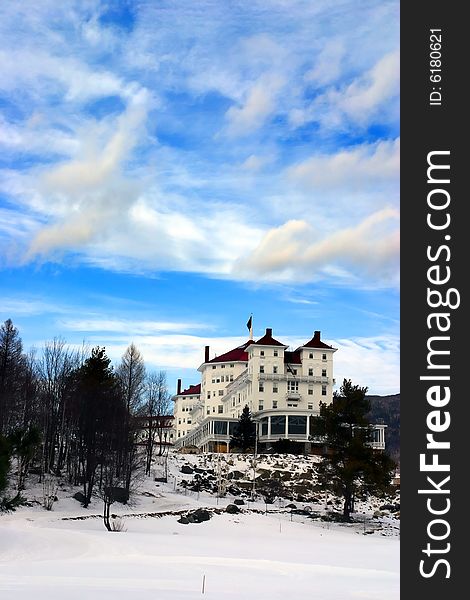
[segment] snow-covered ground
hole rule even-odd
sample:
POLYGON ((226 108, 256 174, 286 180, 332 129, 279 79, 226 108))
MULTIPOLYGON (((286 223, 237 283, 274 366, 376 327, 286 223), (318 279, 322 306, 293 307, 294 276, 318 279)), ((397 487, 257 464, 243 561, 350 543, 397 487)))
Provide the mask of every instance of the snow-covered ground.
MULTIPOLYGON (((375 504, 362 506, 355 524, 329 523, 308 518, 308 512, 290 512, 288 500, 277 501, 267 509, 263 501, 249 502, 247 496, 239 514, 227 514, 223 509, 234 500, 233 496, 218 498, 206 491, 193 491, 181 487, 181 480, 193 482, 193 474, 181 474, 181 465, 202 466, 201 457, 178 456, 171 459, 169 483, 158 483, 148 477, 130 506, 113 505, 112 510, 124 519, 125 532, 107 533, 100 518, 101 504, 97 498, 87 510, 71 497, 74 490, 62 485, 52 511, 45 511, 40 504, 42 489, 30 478, 26 496, 39 503, 0 516, 0 599, 5 600, 82 600, 86 599, 119 600, 132 597, 144 600, 186 600, 200 597, 245 600, 265 598, 278 599, 282 598, 334 600, 395 600, 399 598, 399 521, 391 515, 372 516, 376 510, 375 504), (205 506, 215 511, 209 521, 184 525, 178 522, 179 514, 169 514, 159 517, 158 513, 176 513, 205 506)), ((249 460, 243 459, 225 467, 225 471, 237 470, 248 475, 251 468, 249 460)), ((294 501, 297 508, 323 513, 327 505, 294 501)), ((217 459, 206 460, 206 466, 217 472, 219 468, 217 459)), ((286 467, 280 461, 276 461, 280 470, 286 467)))

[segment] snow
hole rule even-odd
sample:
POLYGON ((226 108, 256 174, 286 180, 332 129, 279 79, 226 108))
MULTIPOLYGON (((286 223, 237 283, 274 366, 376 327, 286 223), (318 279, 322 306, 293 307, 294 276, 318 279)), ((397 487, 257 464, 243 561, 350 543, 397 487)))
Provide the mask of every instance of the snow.
MULTIPOLYGON (((52 511, 46 511, 38 504, 0 516, 0 599, 5 600, 122 599, 131 597, 144 600, 186 600, 200 598, 250 600, 264 598, 276 599, 367 600, 394 600, 399 598, 399 522, 391 516, 372 519, 373 506, 364 516, 366 522, 353 524, 328 523, 300 514, 292 514, 284 507, 288 501, 276 502, 265 515, 265 502, 249 503, 241 507, 243 512, 233 515, 221 511, 233 501, 233 497, 219 499, 206 492, 194 493, 175 487, 174 478, 191 480, 192 476, 179 473, 181 464, 200 464, 199 457, 172 458, 169 484, 157 484, 150 478, 145 480, 132 506, 113 505, 112 510, 124 518, 125 532, 107 533, 100 518, 101 504, 97 498, 87 510, 70 497, 74 490, 63 487, 52 511), (221 510, 204 523, 184 525, 178 522, 179 515, 151 516, 162 512, 178 512, 199 507, 221 510)), ((31 482, 27 491, 28 499, 40 498, 40 487, 31 482)), ((242 470, 244 461, 235 461, 231 468, 242 470)))

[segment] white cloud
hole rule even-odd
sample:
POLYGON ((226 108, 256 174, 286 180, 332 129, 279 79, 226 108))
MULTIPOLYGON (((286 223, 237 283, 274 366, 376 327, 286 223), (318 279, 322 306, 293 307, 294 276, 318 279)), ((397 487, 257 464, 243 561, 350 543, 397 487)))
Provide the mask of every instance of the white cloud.
POLYGON ((360 337, 348 339, 339 339, 332 344, 339 349, 334 356, 334 368, 337 387, 341 385, 344 378, 350 379, 356 384, 370 388, 368 394, 377 394, 381 395, 399 393, 400 389, 400 361, 399 338, 395 334, 370 337, 360 337))
POLYGON ((398 214, 395 209, 385 208, 370 215, 355 226, 341 229, 324 238, 305 221, 293 220, 267 232, 258 246, 251 254, 237 262, 234 269, 235 274, 283 281, 298 280, 306 281, 323 277, 322 269, 338 265, 353 274, 369 275, 387 285, 396 285, 395 277, 398 265, 399 240, 396 225, 398 214))
POLYGON ((340 151, 330 155, 321 154, 314 156, 291 167, 287 171, 288 176, 294 181, 298 181, 310 187, 314 186, 319 189, 357 186, 359 184, 365 189, 373 183, 380 182, 390 182, 397 184, 399 176, 400 141, 398 137, 396 140, 389 140, 381 141, 371 144, 364 144, 340 151))
POLYGON ((228 109, 226 116, 228 123, 226 131, 231 136, 242 136, 252 132, 258 129, 263 125, 267 118, 275 112, 276 108, 276 96, 280 91, 284 83, 284 79, 276 75, 268 75, 261 78, 251 87, 246 95, 241 106, 233 106, 228 109))
POLYGON ((102 140, 96 140, 96 135, 93 131, 89 132, 90 138, 84 148, 84 155, 55 167, 44 173, 42 178, 45 196, 49 196, 49 204, 60 216, 59 221, 40 230, 31 243, 28 253, 28 257, 47 254, 54 251, 83 245, 126 218, 126 214, 136 197, 135 185, 123 179, 121 171, 123 162, 137 142, 137 135, 146 118, 148 101, 147 95, 144 90, 132 99, 126 111, 115 120, 113 133, 103 145, 102 140))
POLYGON ((71 331, 90 332, 117 333, 127 333, 132 332, 132 335, 149 335, 155 333, 206 329, 210 329, 209 325, 200 323, 161 321, 147 321, 116 319, 105 319, 101 317, 97 318, 75 319, 66 319, 60 321, 60 325, 66 329, 71 331))

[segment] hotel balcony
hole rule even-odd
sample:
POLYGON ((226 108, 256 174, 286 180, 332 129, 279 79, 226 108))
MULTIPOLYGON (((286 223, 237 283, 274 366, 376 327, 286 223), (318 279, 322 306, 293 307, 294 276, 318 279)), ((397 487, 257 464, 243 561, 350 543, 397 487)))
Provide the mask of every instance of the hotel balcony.
MULTIPOLYGON (((291 380, 300 382, 305 383, 317 383, 326 384, 335 383, 335 380, 328 377, 319 376, 291 375, 287 373, 259 373, 258 376, 259 381, 264 381, 268 380, 275 381, 282 381, 291 380)), ((252 373, 249 376, 250 381, 252 378, 252 373)))

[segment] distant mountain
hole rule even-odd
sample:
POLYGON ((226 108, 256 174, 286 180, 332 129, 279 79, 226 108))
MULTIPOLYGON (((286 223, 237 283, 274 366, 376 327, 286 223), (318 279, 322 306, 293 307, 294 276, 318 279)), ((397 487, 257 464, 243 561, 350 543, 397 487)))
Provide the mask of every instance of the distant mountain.
POLYGON ((371 423, 383 423, 388 426, 385 432, 386 447, 386 451, 398 464, 400 460, 400 394, 383 396, 371 395, 367 396, 371 403, 371 410, 368 416, 371 423))

